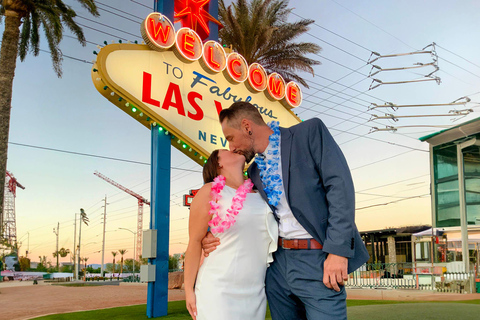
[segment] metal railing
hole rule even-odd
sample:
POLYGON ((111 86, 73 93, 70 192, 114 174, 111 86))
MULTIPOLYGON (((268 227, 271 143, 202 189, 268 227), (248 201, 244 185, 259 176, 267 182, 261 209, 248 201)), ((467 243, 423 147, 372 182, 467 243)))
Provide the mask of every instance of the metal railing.
POLYGON ((373 264, 366 264, 350 274, 346 285, 347 287, 368 288, 380 288, 403 289, 416 289, 416 284, 414 277, 407 278, 405 277, 406 273, 411 275, 412 271, 412 263, 375 263, 373 264))
POLYGON ((475 274, 462 272, 454 273, 435 274, 431 273, 415 273, 411 263, 376 263, 372 264, 366 264, 350 274, 345 286, 351 288, 403 289, 420 290, 427 290, 439 292, 460 293, 471 293, 476 292, 475 283, 475 274))

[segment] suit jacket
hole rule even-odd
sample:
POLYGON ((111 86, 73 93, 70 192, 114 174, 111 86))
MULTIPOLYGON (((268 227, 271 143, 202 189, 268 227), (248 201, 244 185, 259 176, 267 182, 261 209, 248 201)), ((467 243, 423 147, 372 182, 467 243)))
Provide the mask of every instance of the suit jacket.
MULTIPOLYGON (((355 270, 369 260, 369 255, 356 227, 355 222, 355 197, 353 183, 348 166, 343 154, 326 127, 320 119, 314 118, 288 128, 280 128, 281 134, 281 154, 282 176, 286 197, 293 214, 298 221, 314 239, 323 244, 323 251, 349 258, 348 269, 349 273, 355 270)), ((260 177, 260 171, 255 162, 249 167, 248 172, 250 177, 264 199, 268 202, 260 177)))

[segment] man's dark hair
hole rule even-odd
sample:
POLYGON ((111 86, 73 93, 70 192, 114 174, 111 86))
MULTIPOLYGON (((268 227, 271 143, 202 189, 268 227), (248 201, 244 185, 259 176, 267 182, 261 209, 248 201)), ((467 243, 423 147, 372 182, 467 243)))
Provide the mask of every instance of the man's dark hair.
POLYGON ((239 101, 234 103, 228 108, 221 111, 219 115, 219 120, 221 124, 225 120, 227 120, 229 125, 239 130, 240 126, 240 121, 243 119, 247 119, 252 121, 258 125, 266 125, 261 115, 255 106, 248 102, 243 101, 239 101))

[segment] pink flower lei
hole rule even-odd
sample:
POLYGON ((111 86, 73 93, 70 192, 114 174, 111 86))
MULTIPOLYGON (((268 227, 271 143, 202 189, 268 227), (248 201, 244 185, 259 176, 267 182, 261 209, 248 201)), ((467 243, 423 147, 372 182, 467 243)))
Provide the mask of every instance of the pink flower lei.
POLYGON ((236 191, 235 195, 232 200, 232 205, 227 211, 226 216, 222 219, 219 214, 220 205, 218 202, 221 198, 220 192, 224 189, 226 181, 224 176, 220 175, 214 179, 211 190, 212 201, 209 201, 211 208, 209 212, 213 217, 208 223, 211 228, 211 233, 222 233, 236 223, 235 217, 243 207, 243 202, 245 201, 247 194, 251 192, 253 185, 250 179, 247 179, 236 191))

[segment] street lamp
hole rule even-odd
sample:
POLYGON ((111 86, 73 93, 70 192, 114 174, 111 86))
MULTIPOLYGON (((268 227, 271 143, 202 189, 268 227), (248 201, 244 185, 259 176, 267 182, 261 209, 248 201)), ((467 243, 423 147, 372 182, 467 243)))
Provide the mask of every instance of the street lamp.
POLYGON ((135 243, 136 233, 138 232, 135 232, 129 229, 120 227, 118 229, 124 230, 128 231, 132 233, 134 237, 133 238, 134 240, 133 245, 133 251, 132 268, 132 281, 135 277, 135 264, 136 250, 135 243))

